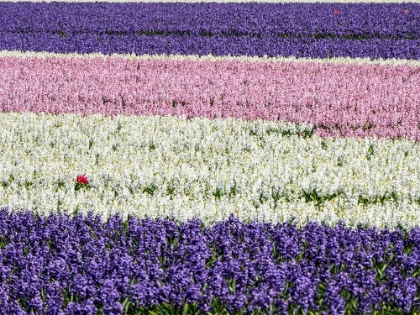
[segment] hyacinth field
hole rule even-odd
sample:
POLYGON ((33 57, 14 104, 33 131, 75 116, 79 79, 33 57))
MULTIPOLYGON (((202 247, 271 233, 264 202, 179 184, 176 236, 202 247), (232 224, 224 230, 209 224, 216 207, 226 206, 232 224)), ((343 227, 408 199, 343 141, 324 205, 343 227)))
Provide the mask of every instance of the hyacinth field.
POLYGON ((282 1, 157 1, 127 0, 100 2, 91 1, 0 1, 0 315, 20 314, 77 315, 174 315, 285 314, 289 315, 420 314, 420 2, 394 2, 390 0, 282 1))

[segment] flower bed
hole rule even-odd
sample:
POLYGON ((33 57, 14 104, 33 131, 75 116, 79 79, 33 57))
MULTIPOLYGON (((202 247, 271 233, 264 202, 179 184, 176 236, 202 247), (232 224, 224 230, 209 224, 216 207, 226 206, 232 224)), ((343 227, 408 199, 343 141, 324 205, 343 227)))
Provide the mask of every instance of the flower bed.
POLYGON ((0 10, 5 17, 3 30, 0 34, 0 49, 30 51, 42 51, 70 53, 74 52, 85 53, 101 52, 107 54, 115 53, 156 54, 164 54, 256 56, 287 56, 321 58, 339 57, 419 59, 419 31, 416 22, 420 8, 419 4, 338 4, 328 3, 302 4, 288 3, 284 4, 246 3, 203 3, 199 5, 191 3, 130 3, 126 4, 110 3, 54 3, 0 3, 0 10))
POLYGON ((420 50, 419 3, 278 3, 264 2, 195 3, 188 1, 176 3, 134 1, 83 3, 63 2, 0 2, 0 226, 0 314, 208 314, 415 314, 420 312, 419 246, 420 208, 420 50))
POLYGON ((16 58, 13 54, 0 59, 4 86, 3 111, 46 113, 77 113, 87 115, 99 113, 106 115, 168 115, 192 117, 221 118, 233 117, 251 121, 258 119, 314 124, 314 133, 324 136, 345 137, 377 136, 383 138, 406 137, 415 140, 420 139, 420 131, 416 117, 420 117, 420 108, 417 103, 420 96, 420 69, 418 63, 395 65, 391 62, 381 63, 364 61, 357 63, 349 59, 327 62, 302 62, 298 59, 270 60, 239 58, 160 58, 154 55, 147 58, 97 57, 41 55, 31 56, 23 54, 26 58, 16 58))
POLYGON ((226 219, 233 214, 243 219, 262 220, 271 222, 285 221, 297 216, 299 226, 315 219, 330 225, 342 220, 352 226, 359 224, 392 228, 400 225, 406 228, 419 225, 419 207, 420 199, 419 180, 415 172, 418 167, 420 145, 415 141, 365 138, 323 138, 312 134, 312 125, 258 121, 249 122, 236 119, 186 119, 181 117, 127 116, 106 117, 102 115, 39 115, 30 113, 0 115, 0 142, 4 150, 0 152, 3 167, 1 171, 0 206, 16 209, 30 209, 46 214, 62 211, 69 213, 95 210, 105 218, 119 211, 124 218, 129 214, 141 217, 173 216, 182 221, 195 217, 209 223, 226 219), (76 181, 78 173, 88 176, 89 184, 85 185, 76 181))
POLYGON ((113 217, 105 223, 93 215, 74 217, 55 215, 44 218, 28 212, 9 215, 3 209, 0 213, 1 248, 3 255, 1 263, 2 277, 7 280, 6 290, 2 291, 3 303, 2 308, 11 314, 22 305, 29 312, 97 314, 98 307, 104 313, 162 312, 190 314, 199 312, 232 313, 276 314, 290 311, 318 312, 327 311, 332 314, 353 313, 359 311, 385 310, 389 312, 408 311, 414 306, 418 307, 417 293, 419 289, 419 228, 406 233, 400 230, 350 229, 342 225, 332 228, 314 223, 299 229, 290 224, 269 224, 243 223, 233 218, 210 227, 204 227, 199 220, 178 224, 172 220, 130 219, 124 222, 118 217, 113 217))

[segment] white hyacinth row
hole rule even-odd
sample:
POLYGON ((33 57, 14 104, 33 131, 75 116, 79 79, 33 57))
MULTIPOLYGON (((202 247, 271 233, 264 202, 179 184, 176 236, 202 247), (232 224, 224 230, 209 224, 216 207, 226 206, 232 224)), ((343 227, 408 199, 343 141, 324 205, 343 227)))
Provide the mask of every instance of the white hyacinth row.
POLYGON ((53 57, 70 59, 75 58, 91 59, 96 58, 112 59, 113 58, 133 60, 175 60, 208 61, 239 60, 245 62, 282 62, 305 63, 336 64, 377 65, 387 66, 410 65, 416 67, 420 67, 420 60, 396 59, 397 58, 381 59, 359 58, 343 57, 321 58, 316 58, 296 57, 292 56, 286 57, 281 56, 273 57, 264 56, 260 57, 256 56, 221 56, 205 55, 201 56, 197 55, 182 55, 172 54, 168 55, 164 54, 151 55, 147 54, 143 55, 129 54, 113 54, 91 53, 79 54, 81 53, 56 53, 50 52, 16 51, 0 50, 0 58, 14 57, 23 58, 30 57, 45 58, 49 58, 53 57))
POLYGON ((232 214, 243 220, 255 220, 277 222, 293 220, 302 226, 310 221, 321 221, 332 226, 342 219, 348 226, 363 225, 394 228, 398 225, 408 228, 420 225, 420 179, 418 170, 420 163, 420 144, 407 140, 371 139, 334 139, 311 136, 312 125, 260 121, 248 122, 236 119, 212 120, 198 118, 187 120, 182 117, 137 117, 129 116, 107 117, 96 115, 84 117, 72 114, 60 115, 1 113, 0 119, 0 206, 15 211, 26 209, 42 214, 77 211, 83 213, 91 210, 106 217, 119 211, 124 218, 130 215, 141 217, 163 217, 170 216, 182 221, 195 217, 209 223, 226 219, 232 214), (87 175, 89 184, 76 190, 76 175, 87 175))

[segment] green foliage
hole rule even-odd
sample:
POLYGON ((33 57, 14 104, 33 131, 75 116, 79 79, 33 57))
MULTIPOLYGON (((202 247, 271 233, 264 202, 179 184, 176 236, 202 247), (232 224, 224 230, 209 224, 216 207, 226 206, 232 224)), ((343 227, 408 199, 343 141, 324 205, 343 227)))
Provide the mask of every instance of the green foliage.
POLYGON ((4 235, 1 235, 0 238, 0 249, 4 249, 9 242, 8 238, 4 235))
POLYGON ((374 154, 374 146, 372 143, 371 146, 370 144, 367 152, 366 155, 367 160, 371 160, 371 159, 374 154))
POLYGON ((342 191, 338 191, 332 194, 320 195, 314 188, 312 191, 308 191, 302 190, 302 196, 305 200, 307 202, 315 202, 317 206, 318 205, 322 205, 325 201, 329 201, 344 193, 342 191))
POLYGON ((145 187, 143 190, 143 192, 148 193, 148 194, 153 196, 154 192, 158 187, 154 185, 152 185, 145 187))
POLYGON ((223 195, 222 190, 218 187, 216 187, 216 189, 214 193, 213 194, 213 195, 215 198, 220 200, 221 196, 223 195))

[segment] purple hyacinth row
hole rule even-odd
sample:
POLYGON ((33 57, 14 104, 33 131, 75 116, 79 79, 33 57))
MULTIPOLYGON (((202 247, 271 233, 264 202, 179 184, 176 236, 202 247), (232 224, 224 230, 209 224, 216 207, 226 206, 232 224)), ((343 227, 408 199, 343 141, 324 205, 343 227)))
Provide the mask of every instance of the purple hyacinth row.
POLYGON ((62 53, 85 53, 122 54, 133 53, 137 55, 150 54, 160 54, 197 55, 201 56, 211 54, 215 56, 257 56, 261 57, 265 55, 269 57, 283 56, 287 57, 326 58, 341 57, 381 59, 395 58, 399 59, 420 60, 420 40, 400 40, 396 41, 376 39, 364 41, 359 41, 344 39, 294 39, 269 37, 258 38, 250 37, 208 37, 192 36, 188 37, 178 36, 115 35, 79 34, 67 38, 60 35, 43 33, 35 34, 22 34, 0 33, 0 50, 9 50, 62 53))
POLYGON ((0 32, 18 32, 35 33, 39 32, 90 33, 120 33, 155 32, 170 35, 182 34, 186 36, 202 35, 206 36, 215 35, 232 37, 241 36, 285 36, 289 37, 306 36, 312 37, 323 36, 345 37, 349 36, 375 38, 420 39, 420 28, 418 21, 420 14, 420 4, 375 4, 361 3, 357 4, 317 3, 310 4, 300 3, 275 4, 263 3, 35 3, 26 2, 22 3, 0 3, 0 32))
POLYGON ((209 55, 289 56, 319 58, 341 57, 420 59, 420 27, 417 22, 420 16, 420 4, 318 4, 194 3, 33 3, 0 3, 0 50, 40 51, 67 53, 75 52, 84 53, 101 52, 107 54, 116 53, 209 55))
POLYGON ((242 223, 234 218, 205 228, 198 220, 180 224, 168 219, 140 220, 131 218, 124 222, 117 216, 104 223, 94 215, 70 217, 62 215, 39 217, 28 212, 8 214, 4 208, 0 213, 0 314, 97 314, 99 308, 104 314, 127 314, 135 310, 153 309, 168 302, 177 309, 185 309, 185 304, 204 312, 224 309, 231 314, 243 310, 260 314, 283 314, 310 310, 327 311, 332 314, 342 314, 345 308, 352 314, 366 312, 378 308, 404 312, 420 310, 419 296, 420 228, 404 232, 400 230, 351 229, 343 226, 327 227, 313 223, 299 230, 293 224, 272 224, 242 223))

